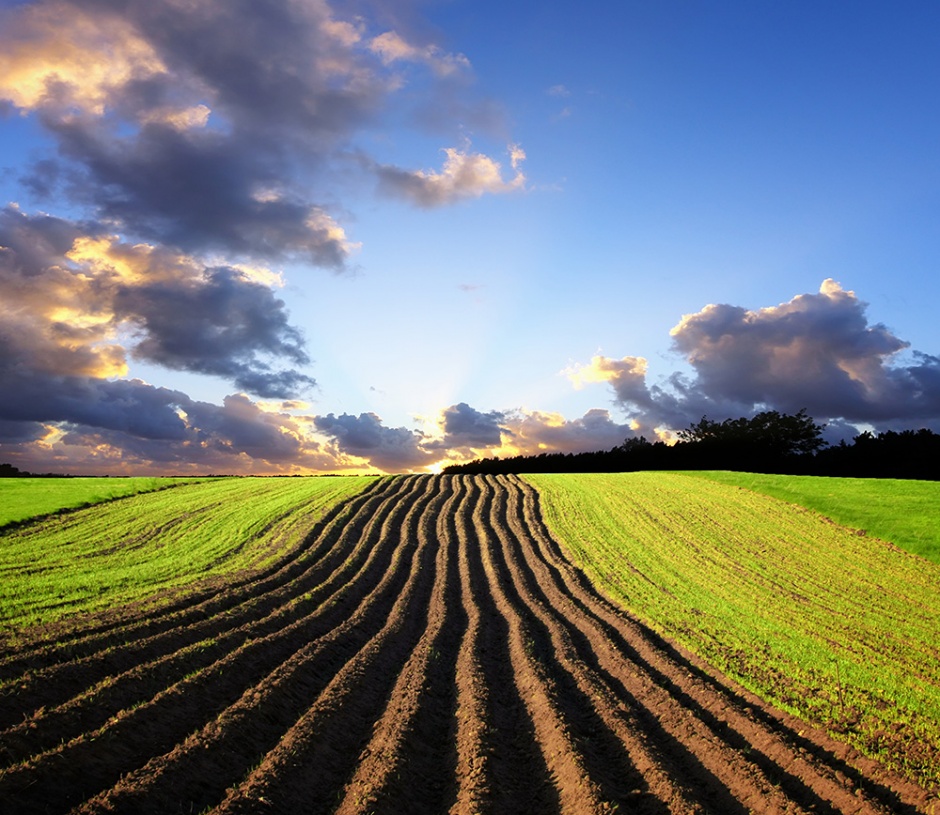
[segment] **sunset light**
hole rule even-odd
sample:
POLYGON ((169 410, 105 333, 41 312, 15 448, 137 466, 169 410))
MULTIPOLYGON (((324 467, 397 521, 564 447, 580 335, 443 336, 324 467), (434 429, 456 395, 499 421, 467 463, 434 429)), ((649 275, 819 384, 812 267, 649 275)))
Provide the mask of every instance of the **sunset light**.
POLYGON ((437 472, 445 465, 494 456, 606 450, 638 437, 667 440, 705 415, 717 420, 772 410, 809 412, 833 444, 865 430, 940 429, 940 353, 934 312, 940 296, 936 218, 938 112, 935 103, 940 56, 932 39, 940 13, 930 2, 893 10, 874 3, 756 5, 735 0, 704 9, 679 2, 561 5, 536 17, 525 7, 460 2, 382 9, 343 2, 276 3, 277 14, 211 0, 127 4, 26 0, 0 10, 0 345, 0 460, 29 471, 86 474, 437 472))

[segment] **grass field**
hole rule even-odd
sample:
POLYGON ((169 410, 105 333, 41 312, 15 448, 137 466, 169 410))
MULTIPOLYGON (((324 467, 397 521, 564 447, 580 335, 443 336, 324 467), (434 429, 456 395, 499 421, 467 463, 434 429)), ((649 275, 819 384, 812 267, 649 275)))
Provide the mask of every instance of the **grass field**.
MULTIPOLYGON (((320 478, 233 478, 186 484, 169 489, 142 493, 40 520, 36 523, 0 532, 0 630, 10 633, 20 628, 144 599, 158 591, 184 589, 210 577, 248 569, 262 569, 296 546, 326 509, 370 484, 369 478, 324 477, 320 478)), ((36 502, 46 512, 52 501, 36 502)))
POLYGON ((60 511, 92 505, 120 497, 147 492, 206 479, 142 477, 112 478, 26 478, 0 478, 0 528, 27 519, 60 511))
POLYGON ((929 481, 770 475, 721 471, 687 472, 690 477, 706 478, 725 484, 741 487, 789 501, 819 512, 837 523, 856 529, 865 530, 867 534, 883 539, 940 564, 940 483, 929 481))
MULTIPOLYGON (((175 598, 171 606, 129 608, 25 632, 19 642, 0 649, 0 800, 3 813, 827 813, 827 815, 936 814, 937 792, 877 766, 824 731, 783 713, 617 609, 573 565, 548 530, 537 491, 517 476, 418 475, 373 480, 362 492, 329 511, 300 545, 284 550, 276 569, 216 580, 211 590, 175 598)), ((751 496, 747 509, 769 515, 750 535, 802 545, 791 506, 746 491, 702 481, 712 492, 697 505, 670 503, 692 480, 669 476, 602 482, 560 481, 546 492, 591 501, 589 510, 615 517, 607 531, 621 552, 613 559, 619 573, 640 565, 623 533, 643 539, 645 525, 660 525, 669 535, 643 546, 662 565, 717 559, 776 581, 789 569, 720 551, 726 524, 742 520, 722 499, 751 496), (625 511, 624 485, 645 497, 644 511, 625 511)), ((226 500, 207 512, 248 521, 271 512, 243 483, 224 496, 218 482, 192 487, 226 500)), ((715 632, 719 622, 703 598, 688 624, 715 632)), ((181 505, 166 506, 166 539, 172 543, 181 505)), ((299 479, 312 508, 322 496, 316 479, 299 479)), ((177 489, 106 505, 112 509, 177 489)))
POLYGON ((762 696, 843 736, 866 752, 908 770, 927 773, 935 784, 940 776, 940 567, 889 544, 833 523, 801 507, 712 479, 665 473, 526 475, 540 493, 546 523, 597 586, 661 632, 678 640, 762 696))

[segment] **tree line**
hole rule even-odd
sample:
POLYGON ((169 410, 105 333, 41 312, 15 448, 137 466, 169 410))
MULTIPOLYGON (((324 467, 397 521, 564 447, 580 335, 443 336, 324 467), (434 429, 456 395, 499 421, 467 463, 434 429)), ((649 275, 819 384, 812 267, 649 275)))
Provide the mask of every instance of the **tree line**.
POLYGON ((679 440, 671 445, 661 441, 651 442, 644 437, 630 438, 611 450, 580 453, 548 453, 526 456, 484 458, 443 468, 445 473, 474 473, 497 474, 531 472, 615 472, 650 470, 726 470, 783 474, 940 480, 940 435, 928 429, 860 433, 849 444, 844 440, 837 445, 830 445, 821 437, 825 426, 815 422, 803 409, 794 415, 767 410, 754 416, 716 421, 705 418, 678 433, 679 440))
POLYGON ((22 470, 8 463, 0 463, 0 478, 71 478, 72 476, 63 474, 47 472, 48 473, 33 473, 22 470))

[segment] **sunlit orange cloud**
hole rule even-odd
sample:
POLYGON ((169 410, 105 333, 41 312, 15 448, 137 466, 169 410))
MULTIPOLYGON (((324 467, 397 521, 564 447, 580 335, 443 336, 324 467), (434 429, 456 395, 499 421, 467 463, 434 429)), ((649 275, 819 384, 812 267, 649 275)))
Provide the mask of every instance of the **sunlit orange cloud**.
POLYGON ((441 460, 435 465, 435 469, 480 458, 497 456, 503 458, 521 455, 531 456, 546 452, 575 453, 609 449, 622 443, 626 437, 633 435, 635 428, 632 423, 620 424, 614 421, 606 409, 592 409, 577 419, 569 419, 559 413, 520 409, 505 413, 500 423, 502 430, 499 444, 482 445, 470 444, 441 451, 441 460))
POLYGON ((3 278, 4 295, 0 305, 0 313, 6 331, 16 338, 17 348, 29 349, 30 365, 39 371, 96 377, 123 376, 127 371, 124 349, 115 344, 116 330, 110 303, 97 295, 91 276, 77 275, 60 267, 53 267, 40 276, 10 279, 3 278))
POLYGON ((510 162, 515 175, 505 180, 501 163, 490 156, 453 147, 442 149, 445 157, 441 171, 423 170, 412 171, 389 165, 375 165, 373 169, 377 172, 379 179, 379 190, 388 195, 404 199, 422 207, 433 208, 489 194, 517 193, 526 190, 527 179, 521 168, 526 154, 519 145, 508 145, 510 162))
POLYGON ((150 266, 149 260, 155 247, 143 244, 122 248, 118 238, 113 237, 80 237, 75 240, 70 251, 65 254, 67 258, 77 264, 86 266, 89 272, 98 277, 105 275, 116 278, 123 282, 133 282, 143 280, 146 272, 150 266))
POLYGON ((514 144, 511 148, 511 160, 513 168, 518 170, 515 177, 507 181, 503 179, 500 163, 485 154, 464 152, 455 148, 445 148, 443 151, 446 157, 441 172, 418 171, 414 174, 423 180, 426 185, 434 191, 436 196, 446 199, 449 198, 478 196, 486 192, 504 192, 521 189, 525 183, 525 177, 518 167, 525 154, 514 144))
POLYGON ((349 241, 345 231, 329 214, 318 208, 312 208, 307 218, 306 225, 311 231, 320 234, 325 244, 333 244, 341 248, 345 256, 361 249, 361 243, 349 241))
POLYGON ((427 65, 439 76, 447 76, 468 69, 471 62, 462 54, 450 54, 433 45, 420 47, 410 44, 396 32, 388 31, 372 39, 369 47, 387 65, 397 61, 421 62, 427 65))
POLYGON ((169 126, 181 131, 197 128, 207 127, 211 110, 204 104, 198 104, 189 107, 173 108, 163 107, 150 110, 142 115, 141 121, 148 124, 157 123, 169 126))
POLYGON ((48 424, 40 438, 19 444, 4 444, 4 458, 25 471, 96 475, 202 475, 210 473, 240 475, 268 475, 365 474, 378 472, 366 459, 337 452, 311 429, 307 418, 256 410, 256 405, 242 395, 227 398, 225 407, 206 406, 215 414, 214 420, 234 431, 234 439, 219 434, 218 430, 204 433, 194 424, 195 419, 184 411, 177 411, 194 432, 189 440, 127 443, 127 439, 104 431, 70 429, 48 424), (266 457, 264 449, 239 449, 237 439, 239 422, 250 437, 257 422, 269 427, 285 439, 292 451, 290 456, 279 459, 266 457))
POLYGON ((823 406, 822 412, 842 413, 853 409, 863 412, 876 404, 892 399, 900 401, 899 378, 886 367, 886 360, 909 346, 880 324, 870 325, 864 312, 866 305, 850 290, 845 290, 832 278, 823 281, 817 294, 801 294, 779 305, 752 310, 721 304, 709 304, 697 313, 684 315, 671 332, 676 346, 696 369, 704 386, 714 391, 730 392, 743 401, 762 401, 813 403, 830 398, 833 404, 823 406))
MULTIPOLYGON (((39 265, 28 274, 18 272, 17 251, 1 246, 0 251, 8 253, 9 261, 0 266, 0 280, 4 293, 0 309, 6 329, 15 333, 18 351, 34 369, 50 374, 79 375, 100 379, 127 376, 128 370, 125 346, 140 329, 140 317, 126 302, 133 292, 164 282, 182 295, 193 288, 211 285, 208 275, 211 269, 188 255, 142 243, 128 244, 113 236, 76 234, 63 254, 51 249, 40 231, 29 233, 30 220, 13 208, 7 214, 25 244, 35 246, 40 258, 29 261, 39 265), (123 298, 124 304, 119 315, 117 303, 123 298)), ((255 263, 226 267, 233 278, 270 288, 282 285, 281 275, 255 263)))
POLYGON ((612 382, 625 375, 640 376, 646 376, 648 364, 646 359, 642 357, 627 356, 618 360, 595 354, 588 365, 576 364, 567 368, 563 372, 577 389, 583 388, 585 384, 612 382))
POLYGON ((103 115, 112 89, 130 81, 165 72, 166 68, 149 44, 120 16, 101 13, 84 14, 73 5, 62 5, 55 2, 23 7, 7 17, 7 29, 4 33, 4 48, 0 53, 0 95, 11 100, 19 108, 29 110, 51 101, 98 116, 103 115))

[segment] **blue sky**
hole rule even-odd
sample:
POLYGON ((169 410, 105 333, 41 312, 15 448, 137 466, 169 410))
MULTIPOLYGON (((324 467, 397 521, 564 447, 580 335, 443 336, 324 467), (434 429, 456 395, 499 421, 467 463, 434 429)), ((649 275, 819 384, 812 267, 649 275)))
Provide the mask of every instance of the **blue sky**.
POLYGON ((168 2, 38 0, 4 5, 0 27, 0 352, 0 458, 32 471, 110 473, 419 471, 482 455, 606 449, 635 434, 668 439, 692 421, 806 407, 835 440, 868 428, 940 427, 940 346, 937 330, 940 186, 940 54, 934 45, 940 10, 935 3, 791 2, 504 4, 477 2, 168 2))

